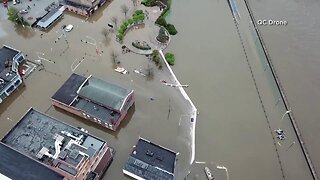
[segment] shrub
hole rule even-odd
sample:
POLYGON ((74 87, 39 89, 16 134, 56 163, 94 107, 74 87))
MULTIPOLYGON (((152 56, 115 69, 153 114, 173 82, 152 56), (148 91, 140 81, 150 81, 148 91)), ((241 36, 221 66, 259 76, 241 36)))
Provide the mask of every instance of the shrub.
POLYGON ((118 37, 121 42, 123 39, 123 34, 118 34, 118 37))
POLYGON ((137 16, 133 16, 133 19, 134 23, 140 22, 139 21, 139 17, 137 16))
POLYGON ((177 33, 177 31, 174 25, 170 24, 167 24, 166 28, 168 31, 170 35, 176 35, 177 33))
POLYGON ((159 56, 155 56, 153 59, 153 60, 157 66, 158 65, 161 63, 161 60, 159 56))
POLYGON ((128 23, 129 25, 133 24, 134 20, 133 22, 133 19, 128 19, 128 23))
POLYGON ((145 17, 144 14, 139 14, 138 17, 139 21, 144 21, 145 17))
POLYGON ((157 4, 156 0, 144 0, 140 3, 148 7, 156 6, 157 4))
POLYGON ((126 21, 124 21, 122 25, 126 27, 127 27, 129 23, 126 21))
POLYGON ((152 55, 154 57, 159 56, 159 51, 157 50, 153 50, 152 55))
POLYGON ((170 53, 166 53, 165 56, 166 59, 169 65, 174 65, 175 63, 175 58, 174 54, 170 53))
POLYGON ((143 14, 143 10, 136 10, 133 15, 133 16, 143 14))
POLYGON ((167 25, 166 19, 165 21, 165 18, 159 17, 156 21, 155 23, 161 26, 165 26, 164 27, 167 25))
POLYGON ((118 34, 123 34, 124 32, 124 30, 123 29, 119 29, 118 32, 118 34))
POLYGON ((127 26, 123 24, 120 26, 120 29, 126 30, 127 26))

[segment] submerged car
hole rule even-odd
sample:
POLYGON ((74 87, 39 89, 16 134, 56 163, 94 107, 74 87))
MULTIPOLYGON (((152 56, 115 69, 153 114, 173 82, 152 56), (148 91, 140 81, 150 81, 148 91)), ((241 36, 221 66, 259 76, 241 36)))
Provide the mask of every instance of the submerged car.
POLYGON ((70 32, 73 28, 73 25, 70 24, 66 26, 65 29, 66 32, 70 32))
POLYGON ((27 9, 23 9, 18 12, 21 14, 25 14, 29 12, 27 9))

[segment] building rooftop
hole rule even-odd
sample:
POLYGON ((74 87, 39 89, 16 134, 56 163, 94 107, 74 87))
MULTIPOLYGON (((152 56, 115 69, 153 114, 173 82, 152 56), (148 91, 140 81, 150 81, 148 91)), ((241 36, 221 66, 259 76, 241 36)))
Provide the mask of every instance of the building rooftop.
POLYGON ((112 83, 90 76, 83 86, 79 89, 78 94, 83 97, 87 98, 96 102, 103 106, 113 108, 111 109, 119 110, 121 109, 124 102, 126 98, 132 91, 133 90, 128 90, 112 83))
POLYGON ((13 59, 16 55, 20 53, 19 51, 13 49, 6 46, 3 46, 0 50, 0 72, 1 72, 6 69, 9 68, 11 68, 10 63, 12 63, 13 59))
POLYGON ((1 175, 1 174, 11 179, 16 180, 44 180, 42 179, 51 180, 62 180, 63 178, 64 177, 43 165, 18 152, 9 147, 2 143, 0 143, 0 179, 4 178, 1 175))
POLYGON ((124 168, 124 173, 130 176, 135 177, 137 176, 144 179, 148 179, 161 180, 165 179, 167 180, 174 179, 174 171, 176 160, 176 156, 177 154, 173 151, 156 144, 144 139, 140 138, 138 142, 134 148, 132 153, 129 158, 124 168))
POLYGON ((42 28, 47 28, 55 21, 60 17, 63 15, 64 8, 63 6, 61 7, 57 6, 59 7, 53 8, 49 11, 51 12, 48 12, 43 18, 42 17, 40 21, 38 21, 37 26, 41 27, 42 28))
POLYGON ((2 142, 16 150, 26 155, 34 160, 38 161, 48 166, 61 169, 70 174, 75 175, 77 172, 78 168, 85 160, 94 156, 106 143, 106 142, 69 125, 68 125, 35 110, 30 109, 7 135, 3 138, 2 142))
POLYGON ((52 97, 52 100, 54 100, 64 104, 81 110, 87 114, 97 118, 106 123, 113 123, 117 122, 120 117, 120 112, 126 99, 133 91, 125 89, 112 83, 95 78, 91 76, 87 78, 76 74, 72 74, 52 97))
POLYGON ((77 91, 84 82, 85 82, 86 78, 82 76, 76 74, 72 74, 65 82, 60 88, 51 98, 57 101, 58 101, 67 105, 70 105, 77 96, 78 96, 77 91))
MULTIPOLYGON (((7 46, 3 46, 0 50, 0 90, 2 90, 7 87, 7 86, 14 78, 18 76, 18 73, 12 70, 12 66, 17 64, 13 61, 15 57, 19 54, 20 54, 20 51, 14 49, 7 46)), ((17 58, 17 61, 21 62, 20 61, 24 58, 22 56, 19 58, 17 58)))

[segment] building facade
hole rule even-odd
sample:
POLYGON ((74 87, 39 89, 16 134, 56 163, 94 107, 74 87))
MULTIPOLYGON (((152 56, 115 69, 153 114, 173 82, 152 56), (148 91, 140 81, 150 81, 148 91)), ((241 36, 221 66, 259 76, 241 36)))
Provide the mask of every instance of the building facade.
POLYGON ((69 78, 51 98, 53 105, 60 108, 101 125, 107 128, 115 131, 118 127, 127 114, 130 107, 133 106, 135 100, 134 97, 134 90, 128 90, 124 88, 109 82, 90 76, 87 78, 76 74, 72 74, 69 78))
POLYGON ((19 64, 24 60, 24 56, 22 52, 11 47, 4 45, 3 46, 0 50, 0 103, 2 103, 4 99, 5 99, 15 90, 19 87, 22 82, 23 82, 18 70, 19 64))
POLYGON ((71 12, 73 12, 80 15, 88 17, 92 15, 94 12, 95 11, 104 4, 105 4, 106 0, 62 0, 60 4, 64 5, 65 9, 71 12))

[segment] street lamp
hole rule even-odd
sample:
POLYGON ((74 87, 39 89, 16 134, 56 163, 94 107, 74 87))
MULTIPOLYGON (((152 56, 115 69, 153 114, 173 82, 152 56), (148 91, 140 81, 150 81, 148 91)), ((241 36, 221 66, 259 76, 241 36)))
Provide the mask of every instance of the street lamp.
POLYGON ((286 115, 292 112, 290 111, 292 110, 287 110, 283 115, 281 119, 281 122, 285 116, 286 115))

